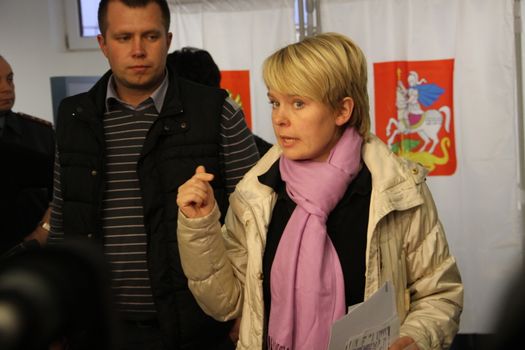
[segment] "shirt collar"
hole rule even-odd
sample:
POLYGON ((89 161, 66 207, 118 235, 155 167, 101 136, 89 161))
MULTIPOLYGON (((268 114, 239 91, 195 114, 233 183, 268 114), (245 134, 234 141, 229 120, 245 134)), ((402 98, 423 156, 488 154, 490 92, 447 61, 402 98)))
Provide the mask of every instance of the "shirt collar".
POLYGON ((151 94, 149 98, 142 102, 136 107, 132 106, 125 102, 120 99, 117 94, 114 84, 114 77, 115 76, 111 75, 108 81, 106 93, 106 98, 105 102, 106 106, 106 111, 109 111, 112 105, 111 102, 113 100, 117 101, 121 104, 125 105, 127 108, 135 110, 145 103, 150 99, 152 100, 158 113, 160 113, 162 109, 168 86, 169 82, 168 75, 166 70, 164 75, 164 79, 157 89, 151 94))

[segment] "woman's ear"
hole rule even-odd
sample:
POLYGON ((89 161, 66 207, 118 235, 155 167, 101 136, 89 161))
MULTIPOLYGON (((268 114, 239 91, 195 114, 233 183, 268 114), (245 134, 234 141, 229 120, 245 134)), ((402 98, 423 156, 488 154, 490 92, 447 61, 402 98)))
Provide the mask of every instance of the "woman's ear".
POLYGON ((354 102, 352 98, 350 97, 345 97, 340 104, 339 110, 338 110, 336 118, 336 125, 341 126, 345 124, 350 120, 353 110, 354 106, 354 102))

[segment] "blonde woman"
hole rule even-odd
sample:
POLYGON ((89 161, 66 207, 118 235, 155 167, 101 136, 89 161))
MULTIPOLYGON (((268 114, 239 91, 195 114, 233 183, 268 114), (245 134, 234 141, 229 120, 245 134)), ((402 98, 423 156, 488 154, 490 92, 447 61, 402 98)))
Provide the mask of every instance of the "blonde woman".
POLYGON ((194 176, 179 188, 177 202, 179 206, 178 242, 184 270, 188 278, 190 289, 205 312, 219 320, 241 319, 237 349, 327 349, 331 324, 344 315, 348 306, 363 301, 376 291, 384 281, 391 280, 395 286, 397 309, 401 324, 400 336, 389 349, 442 349, 448 347, 457 331, 462 308, 463 288, 455 261, 449 252, 446 239, 430 193, 425 183, 425 171, 422 167, 399 158, 369 131, 370 126, 366 60, 361 50, 347 37, 333 32, 305 39, 279 50, 265 60, 263 74, 272 108, 272 121, 277 143, 241 181, 230 198, 230 206, 223 228, 219 224, 219 213, 209 182, 213 177, 199 166, 194 176))

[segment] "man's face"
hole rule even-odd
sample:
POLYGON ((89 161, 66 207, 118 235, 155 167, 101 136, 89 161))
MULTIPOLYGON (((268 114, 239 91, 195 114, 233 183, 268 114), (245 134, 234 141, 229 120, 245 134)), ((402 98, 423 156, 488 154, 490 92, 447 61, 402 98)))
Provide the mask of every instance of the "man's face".
POLYGON ((118 1, 112 1, 108 3, 107 16, 107 29, 104 36, 98 35, 99 46, 108 60, 116 82, 119 97, 125 100, 127 95, 148 94, 154 91, 160 84, 164 76, 167 52, 171 41, 171 33, 166 33, 163 23, 161 10, 158 4, 150 3, 144 7, 131 8, 118 1))
POLYGON ((0 57, 0 112, 11 110, 14 104, 15 100, 15 90, 12 70, 10 66, 5 59, 0 57))

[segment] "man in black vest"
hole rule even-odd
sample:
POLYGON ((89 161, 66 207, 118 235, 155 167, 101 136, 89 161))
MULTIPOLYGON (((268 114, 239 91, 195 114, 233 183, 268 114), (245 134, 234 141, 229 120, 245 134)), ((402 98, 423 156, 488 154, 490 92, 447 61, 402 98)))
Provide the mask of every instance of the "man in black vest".
POLYGON ((48 208, 52 192, 54 145, 54 133, 50 122, 24 114, 12 111, 15 100, 14 74, 8 62, 0 55, 0 158, 2 162, 2 170, 0 174, 0 256, 10 249, 28 239, 37 238, 43 242, 47 237, 47 220, 41 221, 48 208))
POLYGON ((166 0, 102 0, 99 5, 99 45, 111 68, 89 92, 64 99, 58 110, 57 133, 57 154, 54 196, 52 205, 50 243, 73 237, 85 237, 101 244, 111 267, 114 297, 123 326, 123 342, 119 349, 230 349, 234 347, 228 336, 232 323, 214 321, 202 311, 189 291, 180 263, 176 235, 178 209, 176 199, 178 187, 192 176, 198 164, 216 176, 212 184, 222 212, 226 213, 228 194, 232 192, 237 182, 259 157, 252 135, 246 125, 242 111, 221 89, 200 85, 177 77, 165 62, 172 35, 169 31, 170 13, 166 0))

